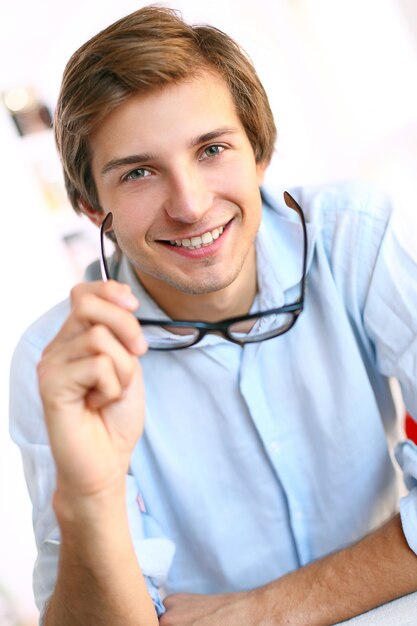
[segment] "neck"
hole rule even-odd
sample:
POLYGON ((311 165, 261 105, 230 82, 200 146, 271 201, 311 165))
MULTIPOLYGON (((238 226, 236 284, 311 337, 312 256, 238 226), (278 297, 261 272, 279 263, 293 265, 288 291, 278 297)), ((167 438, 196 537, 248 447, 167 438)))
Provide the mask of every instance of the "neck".
POLYGON ((227 318, 248 314, 257 291, 256 261, 255 248, 253 247, 247 256, 240 272, 233 282, 221 290, 200 294, 189 294, 181 291, 163 281, 158 280, 153 277, 149 279, 148 275, 137 272, 142 284, 161 309, 172 319, 196 320, 210 322, 214 322, 227 318))

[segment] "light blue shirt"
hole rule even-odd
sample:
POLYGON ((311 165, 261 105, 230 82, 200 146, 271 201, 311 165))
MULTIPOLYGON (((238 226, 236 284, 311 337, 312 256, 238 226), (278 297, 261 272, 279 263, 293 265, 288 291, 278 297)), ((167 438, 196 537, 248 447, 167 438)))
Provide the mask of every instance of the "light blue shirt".
MULTIPOLYGON (((148 352, 142 359, 146 392, 146 432, 134 450, 127 485, 129 520, 138 559, 158 611, 163 611, 162 595, 177 592, 218 593, 255 588, 364 536, 398 511, 402 482, 392 451, 402 435, 389 385, 389 376, 398 378, 408 410, 417 417, 417 261, 402 247, 389 223, 390 205, 385 196, 358 183, 291 190, 307 215, 309 250, 305 309, 295 327, 283 336, 242 348, 212 334, 192 348, 171 352, 148 352)), ((54 588, 59 550, 59 531, 51 505, 55 476, 37 386, 35 366, 45 345, 56 333, 70 309, 67 300, 48 312, 27 331, 15 351, 11 377, 11 434, 22 450, 26 478, 34 509, 34 527, 39 552, 34 575, 35 594, 41 611, 54 588)), ((266 309, 292 302, 298 292, 301 275, 302 231, 295 212, 269 198, 270 206, 265 205, 257 242, 258 296, 253 308, 266 309)), ((401 500, 402 523, 409 546, 417 553, 417 448, 410 442, 402 442, 396 450, 409 492, 401 500)), ((117 279, 129 282, 141 302, 140 314, 144 317, 165 317, 138 282, 125 257, 117 268, 117 279)))

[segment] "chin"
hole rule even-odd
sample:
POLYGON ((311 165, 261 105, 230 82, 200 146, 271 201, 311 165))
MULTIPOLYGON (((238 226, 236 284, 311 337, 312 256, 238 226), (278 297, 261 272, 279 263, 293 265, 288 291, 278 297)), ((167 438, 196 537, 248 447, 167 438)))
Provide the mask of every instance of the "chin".
MULTIPOLYGON (((171 275, 166 273, 158 272, 147 273, 151 283, 155 279, 160 283, 159 288, 161 288, 161 283, 166 284, 175 290, 182 293, 192 295, 202 295, 220 291, 232 284, 239 274, 239 268, 230 268, 226 275, 225 272, 220 275, 216 272, 204 272, 202 276, 176 275, 171 275)), ((143 272, 141 275, 145 288, 148 282, 148 291, 152 292, 152 288, 143 272)))
POLYGON ((233 282, 234 276, 228 279, 224 277, 221 278, 217 277, 210 278, 203 281, 191 280, 184 280, 178 281, 171 279, 165 278, 165 282, 178 291, 191 295, 202 295, 220 291, 228 287, 233 282))

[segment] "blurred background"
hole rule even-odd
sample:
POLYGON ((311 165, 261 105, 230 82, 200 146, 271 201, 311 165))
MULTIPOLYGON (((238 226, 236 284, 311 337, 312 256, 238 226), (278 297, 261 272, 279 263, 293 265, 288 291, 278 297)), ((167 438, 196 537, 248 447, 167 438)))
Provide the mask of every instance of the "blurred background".
MULTIPOLYGON (((180 10, 189 22, 210 22, 232 35, 249 53, 270 96, 279 132, 276 152, 266 180, 278 189, 305 183, 318 183, 354 178, 367 179, 390 192, 398 208, 397 228, 406 245, 415 249, 417 230, 415 203, 417 187, 417 2, 411 0, 202 0, 181 0, 160 3, 180 10), (407 228, 401 216, 408 215, 407 228)), ((1 275, 0 382, 0 626, 32 626, 38 622, 32 595, 31 579, 35 552, 31 523, 31 510, 22 473, 20 455, 8 435, 8 369, 13 349, 21 333, 33 319, 66 295, 71 286, 81 278, 86 264, 97 256, 98 232, 85 220, 74 215, 67 203, 50 126, 64 66, 72 52, 91 36, 120 17, 148 3, 128 0, 37 0, 2 0, 0 11, 0 178, 3 213, 0 259, 1 275)))

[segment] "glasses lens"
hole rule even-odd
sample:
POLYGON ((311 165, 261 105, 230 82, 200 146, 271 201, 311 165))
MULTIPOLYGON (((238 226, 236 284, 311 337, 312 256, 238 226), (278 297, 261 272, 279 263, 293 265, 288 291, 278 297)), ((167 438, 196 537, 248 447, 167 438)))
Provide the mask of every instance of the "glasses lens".
POLYGON ((247 343, 265 340, 282 334, 288 330, 294 323, 294 313, 280 313, 278 314, 263 315, 257 318, 254 318, 233 324, 228 329, 231 336, 238 341, 247 343))
POLYGON ((168 324, 163 326, 148 324, 150 325, 142 325, 142 330, 145 338, 150 348, 162 350, 176 349, 186 347, 193 344, 199 336, 199 333, 197 329, 190 327, 183 326, 179 327, 170 325, 168 324))

